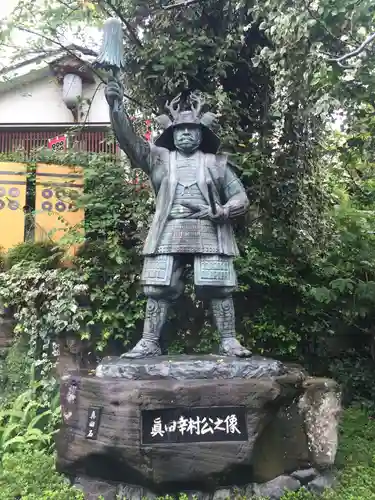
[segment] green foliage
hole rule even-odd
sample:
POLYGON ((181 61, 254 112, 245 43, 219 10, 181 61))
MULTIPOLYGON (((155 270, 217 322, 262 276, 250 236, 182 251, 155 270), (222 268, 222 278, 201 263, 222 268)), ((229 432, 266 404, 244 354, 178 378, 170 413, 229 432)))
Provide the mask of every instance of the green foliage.
POLYGON ((6 263, 7 267, 11 268, 17 264, 28 262, 37 262, 42 268, 53 268, 57 267, 64 252, 52 242, 24 242, 13 247, 7 252, 6 259, 6 263))
POLYGON ((53 438, 61 417, 61 412, 59 400, 59 393, 56 391, 47 404, 43 395, 43 384, 35 381, 35 371, 34 367, 29 375, 29 384, 28 389, 21 393, 11 402, 4 403, 0 411, 0 462, 5 454, 15 452, 27 446, 33 446, 33 450, 51 450, 54 443, 53 438))
POLYGON ((2 405, 13 401, 17 396, 19 394, 27 390, 30 382, 30 375, 32 368, 32 363, 28 355, 29 347, 25 338, 17 338, 6 352, 6 353, 1 363, 0 380, 0 390, 1 394, 0 399, 2 405))
POLYGON ((49 410, 39 412, 40 406, 38 402, 34 400, 29 400, 31 393, 28 391, 18 396, 9 410, 5 409, 0 412, 0 452, 2 456, 5 453, 13 452, 27 444, 32 444, 35 449, 48 447, 52 445, 53 432, 48 433, 38 427, 39 425, 43 425, 43 421, 47 420, 53 413, 49 410))
POLYGON ((45 269, 42 263, 15 264, 9 271, 0 274, 0 297, 3 303, 14 310, 14 316, 16 321, 15 334, 22 336, 26 339, 29 348, 28 353, 29 358, 36 363, 41 378, 46 390, 46 398, 49 391, 53 391, 56 382, 51 369, 54 365, 58 355, 57 343, 58 339, 67 335, 81 334, 90 316, 90 312, 86 307, 81 307, 81 303, 87 291, 87 286, 82 275, 69 269, 45 269))
POLYGON ((371 500, 375 499, 375 463, 374 459, 375 455, 374 441, 375 429, 375 421, 368 412, 354 408, 350 408, 344 412, 344 419, 341 428, 341 437, 338 455, 338 463, 341 469, 339 478, 340 482, 336 491, 327 494, 327 500, 371 500))
POLYGON ((67 480, 56 472, 55 467, 55 456, 48 454, 41 450, 35 449, 34 446, 27 446, 14 453, 8 453, 3 457, 0 478, 0 500, 9 500, 15 498, 19 498, 23 500, 84 500, 84 495, 78 490, 70 486, 67 480))
MULTIPOLYGON (((36 362, 46 387, 53 387, 54 382, 51 370, 56 360, 57 351, 55 343, 62 337, 79 337, 90 340, 100 354, 111 342, 122 347, 137 336, 143 319, 144 300, 140 297, 138 284, 141 265, 140 251, 152 204, 148 190, 140 180, 135 183, 135 179, 121 163, 116 163, 101 155, 76 155, 75 162, 85 164, 85 195, 76 203, 85 207, 85 243, 76 227, 66 233, 65 243, 81 245, 73 261, 73 267, 69 269, 55 268, 56 261, 44 258, 52 251, 52 259, 61 257, 60 250, 51 245, 26 243, 18 246, 10 251, 11 267, 0 275, 0 297, 4 304, 13 311, 17 322, 15 333, 24 337, 29 345, 29 357, 36 362)), ((73 161, 69 154, 48 157, 40 156, 41 160, 62 163, 73 161)))
POLYGON ((343 403, 346 405, 354 401, 374 412, 375 404, 375 383, 374 362, 371 356, 359 353, 359 349, 351 349, 340 358, 331 359, 329 363, 329 371, 333 378, 341 385, 343 393, 343 403))
POLYGON ((143 317, 144 302, 139 293, 139 277, 141 266, 141 249, 148 225, 153 201, 147 188, 142 185, 142 178, 136 180, 136 176, 129 172, 126 164, 110 162, 99 156, 93 156, 85 168, 85 194, 80 202, 84 205, 86 216, 85 225, 86 241, 77 254, 74 263, 78 273, 85 277, 92 314, 88 336, 92 336, 93 341, 99 351, 103 351, 109 342, 119 342, 125 345, 139 333, 140 321, 143 317))
POLYGON ((1 246, 0 249, 0 272, 1 272, 5 269, 6 261, 5 251, 1 246))

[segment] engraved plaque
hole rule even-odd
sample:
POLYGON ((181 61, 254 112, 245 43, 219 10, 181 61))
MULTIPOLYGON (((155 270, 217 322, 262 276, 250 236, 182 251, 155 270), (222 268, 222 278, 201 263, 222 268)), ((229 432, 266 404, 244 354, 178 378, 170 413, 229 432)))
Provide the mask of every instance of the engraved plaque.
POLYGON ((201 442, 238 441, 247 441, 248 435, 246 421, 246 411, 244 407, 197 407, 193 408, 175 408, 155 410, 148 410, 142 411, 142 445, 170 443, 201 442))
POLYGON ((86 433, 85 435, 86 439, 96 440, 99 428, 102 409, 102 407, 99 407, 93 406, 88 408, 88 415, 86 429, 86 433))

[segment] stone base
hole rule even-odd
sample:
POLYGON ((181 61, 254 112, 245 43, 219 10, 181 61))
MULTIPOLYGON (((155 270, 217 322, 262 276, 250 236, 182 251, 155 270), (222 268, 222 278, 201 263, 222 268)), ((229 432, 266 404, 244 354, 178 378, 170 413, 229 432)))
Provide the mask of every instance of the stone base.
POLYGON ((337 425, 340 406, 338 387, 332 380, 309 378, 299 367, 284 365, 278 361, 261 358, 240 359, 215 356, 163 356, 149 360, 107 359, 97 368, 96 375, 82 372, 63 377, 61 393, 64 422, 57 441, 59 470, 76 477, 98 479, 103 486, 111 482, 116 493, 121 485, 136 485, 131 497, 125 492, 122 497, 137 498, 147 490, 146 498, 189 490, 200 491, 200 498, 225 498, 220 491, 238 488, 247 494, 270 495, 267 489, 274 488, 272 499, 284 489, 298 489, 303 483, 316 480, 317 470, 334 464, 337 446, 337 425), (181 418, 194 422, 188 427, 178 427, 181 418), (92 429, 88 424, 94 411, 95 417, 92 429))
MULTIPOLYGON (((267 498, 271 500, 279 500, 288 491, 297 491, 303 488, 318 496, 327 489, 332 488, 335 484, 335 475, 331 472, 327 472, 319 473, 316 469, 310 468, 309 469, 299 470, 294 472, 289 475, 281 475, 270 481, 265 483, 251 483, 240 487, 222 488, 210 493, 199 491, 191 491, 180 492, 186 494, 189 500, 234 500, 240 498, 267 498)), ((87 477, 77 477, 72 482, 73 485, 84 492, 86 500, 97 500, 99 495, 102 500, 156 500, 159 498, 157 494, 145 488, 139 486, 121 483, 110 483, 87 477)), ((179 494, 169 497, 178 500, 179 494)))
MULTIPOLYGON (((292 371, 278 361, 261 357, 244 358, 226 357, 211 355, 180 355, 176 356, 160 356, 153 358, 136 359, 108 357, 103 359, 102 363, 96 368, 96 376, 103 378, 123 378, 129 380, 212 380, 225 379, 229 380, 238 379, 261 379, 284 375, 292 371)), ((302 377, 301 369, 296 369, 298 375, 302 377)))

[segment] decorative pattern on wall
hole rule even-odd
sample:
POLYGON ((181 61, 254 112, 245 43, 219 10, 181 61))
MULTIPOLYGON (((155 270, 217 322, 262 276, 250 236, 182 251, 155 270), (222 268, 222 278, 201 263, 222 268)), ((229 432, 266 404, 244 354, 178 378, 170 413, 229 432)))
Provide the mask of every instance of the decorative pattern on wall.
POLYGON ((83 169, 79 167, 75 167, 45 164, 38 164, 36 174, 35 224, 43 231, 38 231, 35 235, 36 240, 40 239, 42 234, 48 234, 49 238, 54 241, 58 241, 65 237, 66 238, 68 228, 76 227, 78 231, 82 231, 82 223, 84 219, 84 211, 75 205, 75 201, 82 191, 83 187, 83 169))
POLYGON ((24 236, 25 218, 23 209, 26 203, 26 165, 21 163, 7 162, 0 162, 0 246, 7 250, 13 246, 24 241, 24 236))

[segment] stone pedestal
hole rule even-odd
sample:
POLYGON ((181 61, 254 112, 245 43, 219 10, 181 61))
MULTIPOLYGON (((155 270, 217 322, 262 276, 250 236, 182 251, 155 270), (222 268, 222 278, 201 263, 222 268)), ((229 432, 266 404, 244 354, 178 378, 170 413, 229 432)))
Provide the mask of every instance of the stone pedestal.
POLYGON ((90 488, 95 492, 95 481, 106 490, 105 500, 114 499, 116 494, 128 499, 185 491, 199 492, 199 498, 224 498, 236 488, 248 497, 254 494, 279 498, 286 489, 293 490, 316 480, 322 470, 333 466, 337 445, 337 424, 340 405, 337 385, 331 380, 310 378, 298 367, 284 365, 278 361, 262 358, 238 359, 210 355, 206 356, 163 356, 149 360, 105 359, 94 373, 82 372, 63 376, 61 393, 64 422, 58 438, 58 470, 72 475, 90 499, 90 488))

